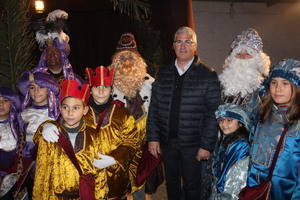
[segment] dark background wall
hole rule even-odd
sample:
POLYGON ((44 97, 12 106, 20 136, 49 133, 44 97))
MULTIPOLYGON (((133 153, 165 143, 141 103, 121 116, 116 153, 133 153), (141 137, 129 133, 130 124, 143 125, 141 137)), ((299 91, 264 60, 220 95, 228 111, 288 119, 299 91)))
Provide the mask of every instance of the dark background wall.
POLYGON ((108 66, 111 62, 111 57, 115 51, 115 48, 121 34, 125 32, 131 32, 135 35, 139 50, 148 63, 150 73, 154 74, 160 64, 169 62, 173 57, 172 45, 173 35, 177 28, 184 25, 188 25, 193 26, 192 11, 192 0, 152 0, 148 2, 150 3, 151 17, 146 21, 138 21, 130 17, 125 14, 121 14, 118 10, 114 11, 110 0, 51 0, 45 1, 46 6, 46 10, 44 14, 33 14, 33 21, 44 17, 50 12, 56 9, 62 9, 69 13, 69 18, 67 24, 69 31, 71 51, 69 58, 74 69, 78 74, 82 75, 84 67, 95 67, 99 65, 103 65, 108 66))

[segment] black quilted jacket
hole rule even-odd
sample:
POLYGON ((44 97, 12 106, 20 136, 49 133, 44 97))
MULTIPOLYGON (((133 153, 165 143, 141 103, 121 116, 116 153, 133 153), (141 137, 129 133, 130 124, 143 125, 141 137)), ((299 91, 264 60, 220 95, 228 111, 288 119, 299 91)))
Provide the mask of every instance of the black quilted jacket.
MULTIPOLYGON (((179 112, 179 118, 178 131, 177 135, 179 140, 179 145, 183 147, 192 147, 196 146, 207 150, 212 151, 215 145, 217 138, 217 133, 218 129, 214 114, 220 102, 220 85, 216 73, 200 62, 196 56, 194 61, 186 73, 182 87, 181 98, 179 112)), ((169 140, 169 127, 170 111, 175 75, 174 71, 176 69, 173 63, 172 65, 161 68, 157 75, 156 79, 152 86, 152 94, 147 123, 147 141, 158 141, 162 144, 167 144, 169 140)))

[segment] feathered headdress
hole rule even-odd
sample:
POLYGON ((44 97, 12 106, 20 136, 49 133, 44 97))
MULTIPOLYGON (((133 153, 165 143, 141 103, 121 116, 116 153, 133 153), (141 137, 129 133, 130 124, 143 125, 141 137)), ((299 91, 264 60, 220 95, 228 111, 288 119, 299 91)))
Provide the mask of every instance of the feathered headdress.
POLYGON ((41 49, 45 48, 47 45, 56 39, 58 39, 60 43, 64 43, 68 44, 69 40, 69 36, 63 31, 66 29, 66 20, 68 19, 68 15, 65 11, 61 10, 55 10, 51 12, 47 16, 46 20, 43 25, 41 25, 39 29, 36 33, 36 39, 41 49))
POLYGON ((60 57, 62 65, 64 77, 66 79, 71 80, 75 79, 75 75, 72 68, 67 56, 69 55, 70 51, 70 47, 68 43, 69 41, 69 36, 63 30, 67 29, 65 23, 68 18, 68 14, 62 10, 55 10, 50 12, 45 20, 44 24, 40 25, 39 29, 36 33, 36 40, 38 43, 41 50, 43 51, 41 56, 37 67, 32 70, 33 73, 38 71, 43 72, 47 71, 46 56, 46 51, 48 46, 52 46, 56 48, 61 51, 60 57))

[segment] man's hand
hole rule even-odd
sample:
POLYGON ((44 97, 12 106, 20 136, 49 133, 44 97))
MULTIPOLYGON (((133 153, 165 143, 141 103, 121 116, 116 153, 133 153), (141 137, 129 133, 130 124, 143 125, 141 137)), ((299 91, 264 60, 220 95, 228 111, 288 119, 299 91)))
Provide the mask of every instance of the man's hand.
POLYGON ((54 124, 48 123, 46 124, 45 124, 42 131, 42 135, 44 139, 48 142, 53 142, 51 143, 58 142, 59 136, 59 132, 57 128, 54 124))
POLYGON ((150 141, 152 142, 148 142, 148 149, 149 151, 154 157, 158 159, 159 154, 161 153, 160 148, 160 143, 155 141, 150 141))
POLYGON ((204 149, 200 148, 199 149, 197 153, 196 158, 198 161, 207 160, 208 160, 210 156, 210 152, 204 149))

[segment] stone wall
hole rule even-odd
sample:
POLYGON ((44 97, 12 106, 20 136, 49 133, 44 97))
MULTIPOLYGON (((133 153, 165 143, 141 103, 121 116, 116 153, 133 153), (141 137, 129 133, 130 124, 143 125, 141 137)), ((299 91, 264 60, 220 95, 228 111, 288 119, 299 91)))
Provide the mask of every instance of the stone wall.
POLYGON ((259 33, 263 39, 264 45, 264 51, 270 56, 272 63, 280 61, 281 59, 291 57, 300 60, 300 3, 279 3, 269 7, 264 3, 234 3, 232 7, 230 3, 224 2, 200 1, 193 1, 193 8, 196 26, 196 30, 198 38, 198 49, 200 57, 204 62, 214 67, 219 72, 221 71, 224 60, 227 56, 230 50, 230 45, 236 35, 249 27, 255 28, 259 33))

